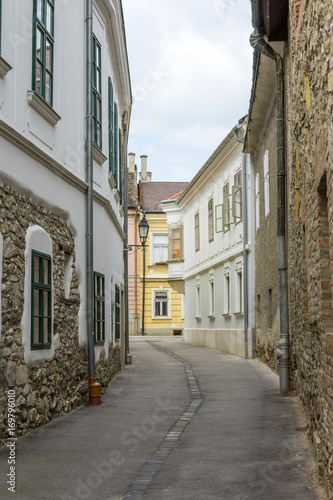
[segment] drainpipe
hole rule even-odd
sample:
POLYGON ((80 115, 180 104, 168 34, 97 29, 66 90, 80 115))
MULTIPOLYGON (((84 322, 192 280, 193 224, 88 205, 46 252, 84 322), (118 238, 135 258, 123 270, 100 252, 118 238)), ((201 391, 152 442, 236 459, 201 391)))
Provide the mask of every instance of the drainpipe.
POLYGON ((132 355, 130 354, 129 337, 129 314, 128 291, 128 171, 127 160, 128 130, 128 115, 126 111, 123 116, 123 154, 122 156, 124 164, 123 166, 124 178, 124 230, 125 234, 123 256, 124 254, 124 262, 125 304, 125 364, 131 364, 132 360, 132 355))
POLYGON ((284 86, 283 59, 263 38, 264 31, 261 19, 261 0, 251 0, 252 12, 252 23, 254 30, 250 38, 250 44, 254 49, 275 61, 276 69, 276 89, 277 111, 277 223, 278 265, 279 289, 280 327, 280 338, 277 351, 277 358, 279 362, 280 392, 285 393, 289 392, 290 388, 289 357, 289 325, 288 304, 287 281, 286 248, 285 225, 286 227, 285 214, 286 210, 285 205, 286 185, 285 156, 284 117, 284 86))
POLYGON ((86 195, 86 293, 87 307, 86 305, 88 353, 89 385, 89 400, 91 404, 100 404, 101 396, 101 389, 100 384, 96 382, 95 373, 94 331, 94 287, 93 264, 93 174, 92 111, 92 57, 93 17, 93 0, 86 0, 86 181, 88 185, 86 195))
MULTIPOLYGON (((242 152, 242 176, 243 180, 242 185, 243 186, 242 191, 243 220, 243 255, 244 277, 244 339, 245 355, 245 359, 248 359, 248 315, 249 317, 248 310, 248 255, 247 251, 248 239, 248 223, 247 200, 247 168, 246 153, 242 152)), ((239 124, 234 127, 233 131, 235 139, 239 142, 244 146, 245 139, 240 139, 238 135, 239 129, 243 125, 239 124)))
POLYGON ((138 290, 137 281, 137 275, 138 275, 137 271, 138 257, 137 236, 137 223, 138 209, 136 205, 135 212, 135 220, 134 224, 135 236, 135 249, 134 253, 135 257, 135 281, 134 285, 135 293, 135 329, 137 335, 138 333, 138 313, 137 294, 138 290))

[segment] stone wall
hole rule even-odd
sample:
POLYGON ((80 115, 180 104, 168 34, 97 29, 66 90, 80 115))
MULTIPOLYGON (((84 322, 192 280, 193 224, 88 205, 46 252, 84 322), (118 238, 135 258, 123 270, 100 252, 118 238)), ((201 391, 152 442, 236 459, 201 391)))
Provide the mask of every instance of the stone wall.
MULTIPOLYGON (((64 218, 39 205, 27 196, 0 182, 0 229, 3 239, 2 282, 1 286, 2 302, 2 328, 0 342, 0 437, 7 437, 7 402, 8 390, 15 391, 16 407, 16 425, 15 436, 17 437, 38 426, 46 423, 53 418, 75 409, 88 400, 88 368, 86 348, 78 344, 78 315, 80 304, 79 284, 75 264, 75 248, 73 236, 64 218), (41 226, 49 235, 53 243, 53 286, 54 306, 53 339, 55 350, 54 359, 29 366, 25 364, 21 324, 24 302, 25 258, 25 237, 28 227, 33 225, 41 226), (69 294, 65 293, 64 277, 65 259, 71 256, 72 272, 69 294)), ((101 358, 96 368, 96 376, 104 391, 115 374, 121 367, 122 355, 118 346, 114 349, 110 346, 108 359, 101 358)))
POLYGON ((332 499, 333 483, 333 458, 332 454, 333 440, 333 346, 332 342, 333 322, 332 295, 333 247, 333 209, 332 147, 333 37, 332 32, 333 8, 331 0, 316 2, 305 1, 297 2, 289 2, 289 52, 285 62, 286 78, 287 124, 289 232, 289 268, 290 318, 292 377, 292 387, 296 389, 302 398, 308 416, 310 436, 316 447, 320 469, 326 480, 332 499))

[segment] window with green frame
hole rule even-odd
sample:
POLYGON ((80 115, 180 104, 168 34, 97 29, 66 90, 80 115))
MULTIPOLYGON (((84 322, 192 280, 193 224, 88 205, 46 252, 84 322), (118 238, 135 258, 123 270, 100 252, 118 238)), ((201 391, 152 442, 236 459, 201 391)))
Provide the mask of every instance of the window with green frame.
POLYGON ((102 149, 102 95, 101 86, 102 88, 101 79, 101 45, 98 41, 94 34, 93 36, 93 139, 94 143, 98 148, 102 149))
POLYGON ((118 285, 116 285, 115 288, 115 340, 120 340, 121 322, 121 312, 120 293, 120 289, 118 285))
POLYGON ((122 206, 123 201, 122 184, 122 133, 120 128, 119 130, 119 175, 118 188, 120 196, 120 203, 122 206))
POLYGON ((113 173, 114 173, 114 165, 115 161, 114 154, 114 109, 113 92, 113 88, 111 79, 109 76, 108 83, 108 93, 109 123, 109 171, 113 173))
POLYGON ((31 287, 31 349, 46 349, 51 347, 52 317, 52 281, 51 256, 32 250, 32 264, 31 287))
POLYGON ((32 89, 36 91, 49 105, 53 106, 53 81, 54 37, 54 0, 34 0, 33 11, 33 53, 32 76, 32 89))
POLYGON ((115 177, 116 183, 116 188, 118 188, 118 136, 117 132, 118 128, 118 112, 117 105, 118 104, 114 103, 114 170, 113 172, 115 177))
POLYGON ((103 274, 97 273, 95 271, 94 276, 94 325, 95 343, 98 344, 105 342, 105 278, 103 274))

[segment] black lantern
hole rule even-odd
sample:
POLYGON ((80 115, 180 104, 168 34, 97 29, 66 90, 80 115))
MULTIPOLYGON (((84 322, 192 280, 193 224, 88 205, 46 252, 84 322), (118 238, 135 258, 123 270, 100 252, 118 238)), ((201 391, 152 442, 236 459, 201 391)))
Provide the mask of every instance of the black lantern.
POLYGON ((147 239, 149 230, 149 225, 145 217, 145 214, 144 214, 142 219, 139 224, 139 234, 142 245, 144 245, 147 239))

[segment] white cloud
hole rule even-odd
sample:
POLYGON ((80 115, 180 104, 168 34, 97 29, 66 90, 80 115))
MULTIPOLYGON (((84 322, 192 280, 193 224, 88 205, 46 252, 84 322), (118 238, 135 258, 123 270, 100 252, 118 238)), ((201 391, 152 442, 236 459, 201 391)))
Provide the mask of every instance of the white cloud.
POLYGON ((131 124, 129 149, 139 155, 144 154, 152 155, 149 161, 154 180, 184 180, 184 174, 189 175, 189 181, 238 120, 247 113, 251 86, 252 50, 248 41, 251 32, 250 13, 250 2, 246 0, 158 0, 143 0, 139 3, 135 0, 123 0, 124 11, 134 103, 131 124))

